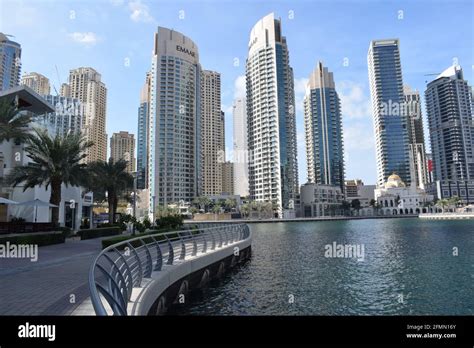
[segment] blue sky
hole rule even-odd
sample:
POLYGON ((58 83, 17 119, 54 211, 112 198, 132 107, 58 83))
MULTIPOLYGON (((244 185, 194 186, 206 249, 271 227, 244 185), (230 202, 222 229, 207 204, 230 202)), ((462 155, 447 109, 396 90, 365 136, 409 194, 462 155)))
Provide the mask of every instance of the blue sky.
POLYGON ((65 1, 54 0, 0 0, 0 31, 15 36, 14 40, 22 45, 22 72, 35 71, 47 76, 58 90, 61 83, 66 82, 69 70, 81 66, 91 66, 99 71, 108 89, 107 122, 108 136, 117 131, 126 130, 136 134, 137 112, 140 90, 150 66, 153 36, 157 26, 170 27, 190 37, 199 46, 200 60, 203 68, 217 71, 222 74, 222 102, 226 117, 226 148, 232 149, 232 100, 244 92, 245 62, 250 29, 262 17, 271 12, 282 18, 283 34, 287 37, 290 54, 290 62, 294 69, 298 136, 298 154, 300 183, 306 182, 306 161, 302 107, 305 83, 316 62, 320 59, 333 73, 342 104, 346 161, 346 178, 361 178, 368 184, 375 182, 376 174, 373 130, 367 68, 367 52, 370 39, 399 38, 401 42, 401 57, 404 82, 423 93, 426 85, 433 77, 424 75, 441 72, 457 60, 464 70, 465 78, 472 84, 474 67, 473 24, 474 17, 473 2, 469 0, 431 1, 361 1, 301 1, 199 0, 191 1, 99 0, 65 1))

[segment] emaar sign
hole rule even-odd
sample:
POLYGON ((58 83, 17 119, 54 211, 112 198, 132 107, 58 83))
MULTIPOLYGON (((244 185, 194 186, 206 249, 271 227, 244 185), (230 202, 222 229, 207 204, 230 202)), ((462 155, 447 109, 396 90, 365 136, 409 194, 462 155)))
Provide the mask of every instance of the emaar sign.
POLYGON ((178 52, 182 52, 187 54, 193 57, 194 59, 195 55, 195 52, 183 47, 179 45, 178 46, 177 44, 176 49, 178 52))

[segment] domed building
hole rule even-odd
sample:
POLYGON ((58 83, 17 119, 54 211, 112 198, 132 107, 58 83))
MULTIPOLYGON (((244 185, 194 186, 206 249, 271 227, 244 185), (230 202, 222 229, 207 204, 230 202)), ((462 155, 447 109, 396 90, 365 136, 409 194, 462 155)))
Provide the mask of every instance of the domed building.
POLYGON ((431 209, 427 205, 433 201, 433 195, 427 194, 423 189, 412 186, 407 186, 400 177, 400 176, 394 173, 388 177, 384 185, 375 189, 374 193, 374 197, 380 209, 378 213, 385 215, 407 215, 425 213, 431 209))

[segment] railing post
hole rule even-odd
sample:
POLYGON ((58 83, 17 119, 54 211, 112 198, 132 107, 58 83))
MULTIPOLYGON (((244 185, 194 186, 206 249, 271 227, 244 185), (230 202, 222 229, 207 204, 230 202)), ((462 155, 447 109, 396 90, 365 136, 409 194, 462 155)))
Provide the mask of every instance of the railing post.
POLYGON ((205 237, 205 236, 207 232, 205 231, 206 232, 202 233, 203 245, 202 253, 206 253, 207 249, 207 241, 205 237))
POLYGON ((180 258, 178 259, 182 260, 185 260, 186 248, 185 243, 181 235, 182 234, 178 232, 178 236, 180 237, 181 245, 181 251, 180 258))
POLYGON ((216 244, 214 234, 214 230, 209 230, 211 238, 212 243, 211 246, 211 250, 215 250, 216 244))
MULTIPOLYGON (((196 256, 197 254, 197 244, 195 238, 194 233, 192 233, 193 247, 193 249, 192 256, 196 256)), ((199 233, 199 228, 198 231, 199 233)))
POLYGON ((165 235, 165 237, 167 240, 169 249, 167 265, 172 265, 174 260, 174 250, 171 242, 168 237, 168 236, 165 235))
POLYGON ((162 269, 163 257, 159 243, 154 237, 150 237, 154 240, 157 250, 157 258, 155 267, 155 271, 159 271, 162 269))
MULTIPOLYGON (((139 282, 136 284, 140 287, 143 276, 143 271, 141 263, 141 261, 137 252, 134 247, 130 244, 130 242, 125 243, 132 249, 136 259, 138 266, 139 270, 137 282, 139 282)), ((132 280, 133 282, 133 279, 132 280)))

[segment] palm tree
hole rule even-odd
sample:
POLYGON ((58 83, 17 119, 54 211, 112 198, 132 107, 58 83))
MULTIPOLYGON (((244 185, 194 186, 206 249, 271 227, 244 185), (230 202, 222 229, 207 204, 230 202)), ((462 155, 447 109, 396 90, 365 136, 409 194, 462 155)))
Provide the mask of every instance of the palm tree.
POLYGON ((247 217, 251 209, 250 210, 250 205, 247 203, 243 204, 242 204, 240 208, 241 214, 242 212, 243 217, 247 217))
POLYGON ((27 138, 27 145, 25 150, 31 162, 24 166, 14 167, 7 180, 14 187, 24 182, 24 191, 29 188, 33 188, 37 186, 45 185, 47 190, 51 185, 50 203, 59 206, 52 209, 52 223, 57 225, 59 218, 59 207, 61 200, 61 188, 62 184, 76 186, 81 185, 86 175, 86 165, 82 160, 87 156, 85 151, 88 147, 92 146, 92 142, 88 142, 81 134, 70 134, 64 136, 58 134, 53 138, 45 131, 35 130, 35 135, 27 138))
POLYGON ((436 206, 441 208, 442 209, 442 213, 444 213, 445 208, 449 205, 449 203, 447 199, 441 199, 436 202, 436 206))
POLYGON ((234 199, 229 198, 225 200, 224 205, 226 209, 226 210, 230 211, 234 208, 236 207, 236 203, 234 199))
POLYGON ((29 115, 21 114, 16 106, 9 101, 3 99, 0 103, 0 143, 4 142, 2 141, 17 140, 23 142, 27 140, 30 135, 28 130, 28 126, 31 122, 31 118, 29 115))
POLYGON ((193 200, 193 204, 197 205, 199 208, 205 212, 206 212, 207 209, 206 208, 211 204, 211 200, 208 197, 204 196, 199 196, 201 197, 197 197, 193 200))
POLYGON ((129 173, 127 171, 128 162, 124 160, 114 162, 111 158, 108 162, 102 161, 97 161, 89 164, 88 169, 89 173, 88 178, 88 186, 93 192, 106 197, 108 205, 109 217, 109 223, 115 223, 115 215, 117 210, 119 198, 133 188, 133 176, 129 173))

